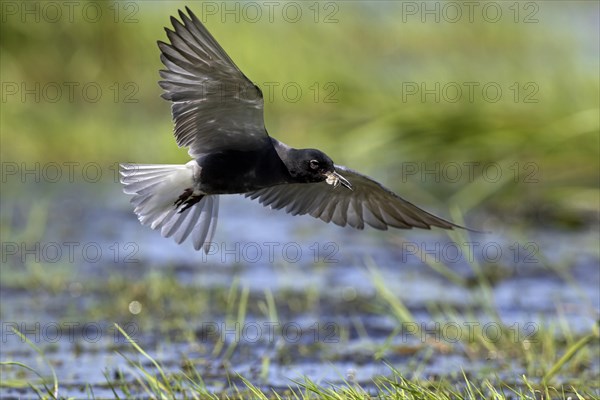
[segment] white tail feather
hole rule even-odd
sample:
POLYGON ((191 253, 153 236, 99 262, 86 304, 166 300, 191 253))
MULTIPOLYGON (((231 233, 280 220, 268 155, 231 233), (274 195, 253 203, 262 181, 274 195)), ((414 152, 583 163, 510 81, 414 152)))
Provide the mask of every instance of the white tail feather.
POLYGON ((194 248, 198 250, 202 247, 208 252, 208 246, 215 232, 218 213, 219 197, 206 195, 197 203, 181 212, 185 205, 177 207, 175 203, 186 190, 195 188, 194 175, 199 167, 194 160, 184 165, 120 164, 121 182, 124 186, 124 193, 133 195, 131 202, 135 207, 134 211, 143 225, 148 225, 153 229, 159 229, 163 237, 172 237, 179 244, 186 240, 191 234, 194 248))

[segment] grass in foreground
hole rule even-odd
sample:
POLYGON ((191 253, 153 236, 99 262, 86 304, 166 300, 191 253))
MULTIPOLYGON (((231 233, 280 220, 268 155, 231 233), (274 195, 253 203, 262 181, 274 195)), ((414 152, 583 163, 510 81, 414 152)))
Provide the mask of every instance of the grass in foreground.
MULTIPOLYGON (((290 380, 288 387, 271 387, 254 383, 235 372, 227 373, 227 385, 220 389, 211 388, 207 386, 193 363, 182 363, 182 368, 177 373, 170 373, 156 360, 145 351, 117 324, 116 329, 122 334, 140 357, 142 361, 134 361, 124 355, 128 365, 127 371, 118 371, 114 374, 105 373, 107 387, 116 398, 130 399, 144 397, 166 399, 195 399, 199 398, 228 399, 281 399, 285 398, 302 399, 354 399, 377 398, 410 400, 415 399, 427 399, 431 400, 446 399, 598 399, 597 390, 590 387, 574 387, 570 385, 553 385, 549 383, 554 375, 579 351, 589 342, 597 339, 597 335, 590 335, 569 348, 538 384, 523 375, 520 381, 508 383, 497 377, 491 378, 471 377, 463 371, 461 379, 454 380, 440 379, 408 379, 399 371, 387 363, 389 374, 375 377, 368 382, 357 382, 351 371, 341 383, 316 382, 307 377, 299 380, 290 380)), ((40 349, 19 332, 15 332, 49 364, 52 378, 45 378, 34 369, 20 362, 1 362, 0 366, 22 368, 34 373, 39 379, 35 382, 23 380, 4 381, 3 385, 16 388, 30 388, 39 398, 52 399, 64 398, 62 387, 51 364, 40 349)), ((92 387, 85 388, 87 398, 96 398, 92 387)))

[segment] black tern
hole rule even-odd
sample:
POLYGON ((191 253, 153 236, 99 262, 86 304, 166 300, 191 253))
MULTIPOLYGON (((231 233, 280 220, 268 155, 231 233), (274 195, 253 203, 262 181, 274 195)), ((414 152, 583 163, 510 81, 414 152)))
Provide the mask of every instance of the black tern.
POLYGON ((294 216, 308 214, 329 223, 362 229, 367 225, 382 230, 392 227, 401 229, 438 227, 443 229, 464 228, 425 211, 400 197, 374 180, 349 168, 335 164, 330 157, 316 149, 294 149, 269 136, 264 125, 263 114, 264 103, 261 89, 245 76, 190 9, 186 7, 187 15, 179 10, 180 21, 171 16, 173 30, 165 28, 170 44, 158 40, 160 57, 166 69, 160 71, 163 98, 172 102, 175 138, 179 147, 189 147, 188 153, 194 159, 184 165, 121 164, 120 172, 125 194, 133 195, 131 202, 141 223, 161 232, 164 237, 173 237, 179 245, 191 235, 194 249, 207 251, 215 231, 219 206, 219 195, 242 194, 274 209, 283 209, 294 216))

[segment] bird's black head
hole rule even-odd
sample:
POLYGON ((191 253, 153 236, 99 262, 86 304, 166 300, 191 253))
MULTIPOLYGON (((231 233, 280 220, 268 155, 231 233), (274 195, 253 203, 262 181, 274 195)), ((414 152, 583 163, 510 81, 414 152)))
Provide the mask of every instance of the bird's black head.
POLYGON ((294 149, 291 153, 287 165, 288 169, 294 181, 301 183, 315 183, 325 181, 335 187, 340 183, 347 188, 351 188, 350 184, 347 180, 337 173, 333 162, 326 154, 319 150, 315 149, 294 149))

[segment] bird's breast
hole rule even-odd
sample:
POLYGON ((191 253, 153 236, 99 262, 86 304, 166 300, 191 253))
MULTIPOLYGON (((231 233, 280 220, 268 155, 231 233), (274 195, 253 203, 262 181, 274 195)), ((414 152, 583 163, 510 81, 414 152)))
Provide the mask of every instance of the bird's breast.
POLYGON ((284 183, 287 181, 287 170, 275 152, 276 151, 262 150, 250 151, 230 150, 208 154, 196 160, 201 167, 201 171, 199 179, 199 186, 201 191, 207 194, 235 194, 244 193, 284 183))

